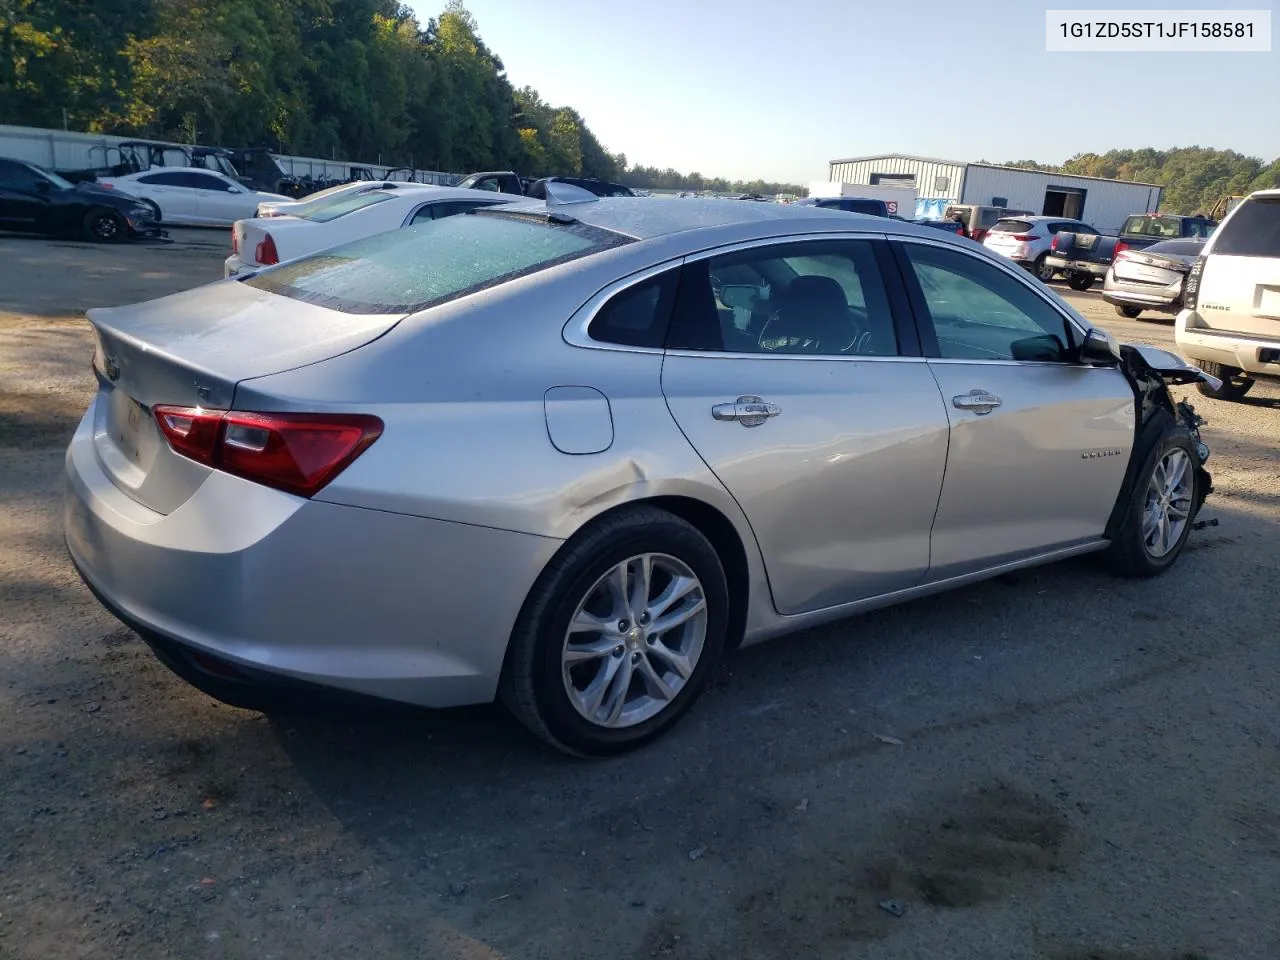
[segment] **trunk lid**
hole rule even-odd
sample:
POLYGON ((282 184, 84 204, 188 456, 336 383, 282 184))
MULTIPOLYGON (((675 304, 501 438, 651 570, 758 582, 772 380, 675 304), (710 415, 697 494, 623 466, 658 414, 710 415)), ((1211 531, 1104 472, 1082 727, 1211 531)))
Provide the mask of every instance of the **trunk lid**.
POLYGON ((324 245, 310 238, 318 225, 310 221, 289 215, 278 215, 267 218, 259 218, 235 221, 233 229, 240 258, 245 264, 253 266, 260 265, 257 255, 257 246, 270 235, 275 244, 279 263, 316 251, 324 245))
POLYGON ((1129 252, 1113 260, 1113 272, 1117 280, 1133 283, 1144 283, 1165 286, 1175 283, 1189 271, 1192 260, 1165 255, 1129 252))
POLYGON ((94 446, 99 461, 118 488, 150 509, 167 514, 182 504, 202 482, 209 469, 174 452, 162 436, 150 410, 158 403, 220 409, 231 408, 238 382, 308 365, 350 351, 384 334, 402 318, 398 315, 346 314, 272 294, 229 280, 137 305, 90 310, 88 316, 95 340, 93 367, 100 387, 95 405, 94 446))

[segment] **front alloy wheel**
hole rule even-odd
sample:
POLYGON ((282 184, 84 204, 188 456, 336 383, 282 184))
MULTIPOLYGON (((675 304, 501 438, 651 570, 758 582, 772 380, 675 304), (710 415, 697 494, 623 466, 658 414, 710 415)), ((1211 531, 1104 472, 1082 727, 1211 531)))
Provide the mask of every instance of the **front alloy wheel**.
POLYGON ((1142 527, 1143 544, 1148 555, 1155 560, 1161 560, 1181 544, 1186 526, 1190 521, 1193 503, 1194 467, 1187 452, 1180 447, 1171 447, 1158 461, 1151 473, 1147 488, 1142 527))

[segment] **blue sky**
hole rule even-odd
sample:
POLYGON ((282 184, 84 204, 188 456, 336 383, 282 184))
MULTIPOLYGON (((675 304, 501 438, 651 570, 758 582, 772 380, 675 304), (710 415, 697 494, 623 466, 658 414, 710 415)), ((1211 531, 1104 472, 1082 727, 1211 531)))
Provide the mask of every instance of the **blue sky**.
MULTIPOLYGON (((893 151, 964 160, 1060 162, 1075 152, 1125 147, 1213 146, 1271 159, 1280 156, 1280 51, 1232 54, 1050 54, 1045 52, 1045 9, 1272 9, 1273 31, 1280 27, 1275 0, 1085 3, 1014 0, 646 0, 466 0, 485 42, 502 58, 512 84, 533 86, 550 104, 576 107, 608 150, 625 152, 630 162, 714 175, 802 182, 825 178, 828 159, 893 151)), ((443 0, 409 0, 423 22, 440 11, 443 0)))

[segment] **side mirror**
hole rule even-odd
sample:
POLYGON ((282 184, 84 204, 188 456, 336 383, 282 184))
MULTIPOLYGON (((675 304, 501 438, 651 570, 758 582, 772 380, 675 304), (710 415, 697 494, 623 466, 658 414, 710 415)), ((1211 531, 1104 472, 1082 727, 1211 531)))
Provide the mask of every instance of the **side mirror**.
POLYGON ((1101 366, 1114 366, 1119 364, 1121 359, 1118 343, 1110 333, 1097 328, 1091 328, 1087 333, 1080 349, 1080 362, 1088 365, 1101 366))

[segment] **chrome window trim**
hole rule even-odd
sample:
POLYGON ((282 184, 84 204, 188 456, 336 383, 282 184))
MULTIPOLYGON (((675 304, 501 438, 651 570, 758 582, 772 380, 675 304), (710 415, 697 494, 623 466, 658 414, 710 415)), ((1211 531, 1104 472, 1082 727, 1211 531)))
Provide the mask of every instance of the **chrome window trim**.
MULTIPOLYGON (((904 235, 889 238, 904 244, 915 243, 954 251, 990 266, 1012 277, 1034 294, 1070 325, 1083 339, 1092 327, 1082 327, 1072 315, 1063 311, 1061 306, 1053 300, 1023 268, 1008 265, 988 257, 978 256, 953 244, 940 243, 928 238, 908 237, 904 235)), ((999 360, 985 361, 974 361, 952 358, 929 358, 933 360, 943 359, 947 362, 991 362, 1016 364, 1035 363, 1041 365, 1062 366, 1058 364, 1036 361, 999 360)))
POLYGON ((720 351, 671 350, 610 343, 593 339, 587 331, 602 307, 616 295, 661 273, 709 258, 762 247, 813 241, 886 240, 894 238, 884 232, 850 231, 837 231, 775 236, 731 243, 709 248, 656 264, 631 274, 602 288, 571 316, 562 330, 563 339, 571 346, 590 349, 632 353, 740 359, 786 359, 858 361, 921 361, 921 357, 744 353, 720 351))
POLYGON ((413 208, 402 221, 401 228, 411 225, 414 219, 420 211, 439 201, 433 200, 427 200, 413 208))

